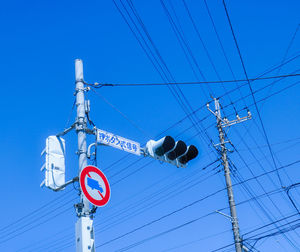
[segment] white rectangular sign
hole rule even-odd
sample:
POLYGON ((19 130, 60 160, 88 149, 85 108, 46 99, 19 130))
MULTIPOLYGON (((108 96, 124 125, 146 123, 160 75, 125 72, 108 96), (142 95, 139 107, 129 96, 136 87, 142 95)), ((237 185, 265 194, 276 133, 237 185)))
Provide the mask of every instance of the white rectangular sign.
POLYGON ((140 155, 140 144, 136 142, 111 133, 105 131, 100 129, 97 129, 97 142, 100 143, 111 146, 136 155, 140 155))

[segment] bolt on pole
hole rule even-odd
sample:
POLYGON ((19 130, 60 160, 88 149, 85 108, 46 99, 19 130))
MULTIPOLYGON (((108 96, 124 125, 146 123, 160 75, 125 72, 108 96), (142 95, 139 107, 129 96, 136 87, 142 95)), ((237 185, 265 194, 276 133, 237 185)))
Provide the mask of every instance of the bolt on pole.
MULTIPOLYGON (((76 95, 76 105, 77 109, 76 126, 76 130, 78 138, 78 149, 79 171, 79 175, 83 168, 87 166, 87 149, 86 138, 87 122, 85 110, 85 100, 84 91, 85 93, 83 74, 83 65, 82 60, 76 58, 75 63, 75 71, 76 87, 75 91, 76 95)), ((76 205, 77 211, 78 219, 76 223, 76 252, 95 252, 94 236, 93 221, 90 215, 90 211, 89 202, 82 192, 80 194, 80 203, 76 205)))

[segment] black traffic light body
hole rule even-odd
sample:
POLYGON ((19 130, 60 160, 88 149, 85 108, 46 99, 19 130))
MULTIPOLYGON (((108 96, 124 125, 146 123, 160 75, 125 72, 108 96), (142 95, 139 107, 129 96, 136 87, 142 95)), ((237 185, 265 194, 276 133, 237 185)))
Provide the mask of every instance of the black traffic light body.
POLYGON ((186 167, 187 163, 191 160, 197 157, 198 153, 197 148, 193 145, 187 146, 184 142, 180 140, 176 142, 171 136, 166 136, 157 141, 151 140, 147 142, 145 150, 145 154, 161 161, 169 163, 174 165, 178 167, 186 167))

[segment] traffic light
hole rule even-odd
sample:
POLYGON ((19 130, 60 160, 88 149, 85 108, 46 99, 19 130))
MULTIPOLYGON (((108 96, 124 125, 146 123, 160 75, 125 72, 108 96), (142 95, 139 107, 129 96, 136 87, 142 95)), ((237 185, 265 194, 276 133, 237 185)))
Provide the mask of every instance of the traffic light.
POLYGON ((145 150, 145 154, 151 157, 159 160, 165 162, 175 165, 178 167, 186 167, 186 164, 191 160, 197 157, 198 153, 197 148, 193 145, 187 146, 184 142, 180 140, 176 142, 171 136, 166 136, 157 141, 151 140, 147 142, 145 150))
POLYGON ((45 186, 53 190, 54 190, 65 184, 65 141, 63 138, 55 136, 49 136, 46 140, 46 147, 40 155, 45 155, 45 164, 42 166, 41 171, 45 170, 45 178, 41 184, 41 186, 45 186))

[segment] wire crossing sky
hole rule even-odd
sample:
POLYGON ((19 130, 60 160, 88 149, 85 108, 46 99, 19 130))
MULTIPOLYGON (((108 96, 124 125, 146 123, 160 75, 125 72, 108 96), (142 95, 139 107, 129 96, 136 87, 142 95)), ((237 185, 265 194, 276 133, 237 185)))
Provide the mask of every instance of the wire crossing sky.
MULTIPOLYGON (((222 117, 232 121, 251 112, 252 120, 226 128, 225 133, 240 232, 245 246, 254 251, 299 251, 300 244, 299 213, 300 206, 299 133, 300 94, 299 2, 294 0, 282 1, 229 1, 159 0, 151 1, 117 0, 92 2, 74 1, 26 1, 14 0, 1 4, 1 66, 3 94, 1 101, 2 108, 1 133, 1 186, 2 198, 0 234, 0 252, 40 252, 75 251, 75 226, 76 218, 74 204, 78 203, 78 182, 71 184, 64 191, 56 192, 39 187, 44 177, 40 169, 45 161, 40 155, 48 136, 57 134, 73 124, 76 116, 74 60, 78 58, 83 60, 86 99, 90 100, 89 125, 138 142, 143 146, 151 139, 156 140, 168 135, 198 148, 200 154, 183 169, 145 157, 139 157, 105 146, 97 146, 97 157, 89 159, 89 164, 95 164, 105 173, 111 186, 111 199, 107 206, 98 208, 94 216, 95 240, 97 251, 220 251, 234 251, 234 246, 230 220, 225 216, 230 215, 223 169, 218 148, 218 133, 215 119, 207 109, 207 104, 213 109, 213 98, 219 98, 222 117)), ((72 132, 64 136, 66 143, 66 180, 72 179, 78 175, 77 136, 72 132)), ((88 145, 95 142, 95 136, 88 136, 88 145)))

